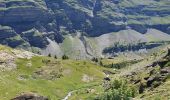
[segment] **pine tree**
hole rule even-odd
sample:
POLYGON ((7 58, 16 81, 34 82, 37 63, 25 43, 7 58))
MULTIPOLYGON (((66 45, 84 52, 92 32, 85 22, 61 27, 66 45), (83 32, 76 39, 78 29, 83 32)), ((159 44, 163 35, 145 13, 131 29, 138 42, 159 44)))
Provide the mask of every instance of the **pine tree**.
POLYGON ((51 57, 51 53, 50 54, 49 52, 48 57, 51 57))
POLYGON ((57 56, 55 54, 54 58, 57 59, 57 56))
POLYGON ((69 57, 68 56, 64 54, 62 57, 63 60, 69 59, 69 57))
POLYGON ((103 62, 101 60, 100 62, 100 66, 103 66, 103 62))

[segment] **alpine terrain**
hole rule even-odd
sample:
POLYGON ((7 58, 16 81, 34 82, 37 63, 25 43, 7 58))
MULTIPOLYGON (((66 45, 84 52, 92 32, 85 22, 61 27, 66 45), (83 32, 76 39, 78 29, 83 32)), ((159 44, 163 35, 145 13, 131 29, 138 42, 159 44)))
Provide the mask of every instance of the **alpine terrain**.
POLYGON ((170 0, 0 0, 0 100, 133 100, 170 100, 170 0))

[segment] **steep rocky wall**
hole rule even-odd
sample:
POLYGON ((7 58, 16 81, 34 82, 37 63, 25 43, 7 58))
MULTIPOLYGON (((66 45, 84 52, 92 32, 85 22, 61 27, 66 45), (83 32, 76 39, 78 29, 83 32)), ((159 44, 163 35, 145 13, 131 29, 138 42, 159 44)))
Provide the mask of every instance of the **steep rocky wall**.
MULTIPOLYGON (((131 37, 135 38, 135 42, 139 42, 136 33, 143 34, 147 33, 148 29, 153 28, 159 31, 166 33, 170 33, 170 5, 169 0, 108 0, 0 0, 0 25, 10 27, 11 32, 7 32, 7 30, 3 29, 0 35, 0 38, 6 38, 2 41, 1 39, 1 44, 5 44, 14 47, 36 47, 42 49, 46 48, 49 44, 47 38, 57 43, 62 49, 64 42, 68 39, 64 37, 70 34, 74 37, 79 34, 78 38, 84 36, 92 40, 96 41, 96 37, 103 37, 103 35, 113 32, 121 33, 121 31, 129 29, 133 30, 131 35, 126 37, 131 37), (36 32, 28 32, 31 30, 35 30, 39 32, 38 36, 34 34, 36 32), (27 35, 24 34, 27 33, 27 35)), ((103 49, 102 45, 96 44, 92 42, 93 46, 87 42, 83 41, 79 46, 84 48, 81 52, 87 51, 92 52, 101 53, 103 49)), ((112 36, 112 37, 109 41, 108 45, 103 46, 105 47, 109 47, 113 45, 115 41, 120 42, 112 36)), ((120 40, 125 39, 126 35, 124 34, 120 34, 119 37, 120 40)), ((161 41, 167 40, 168 39, 162 38, 161 41)), ((99 43, 104 40, 99 39, 99 43)), ((72 45, 77 45, 76 43, 72 45)), ((151 40, 155 40, 155 38, 151 40)))

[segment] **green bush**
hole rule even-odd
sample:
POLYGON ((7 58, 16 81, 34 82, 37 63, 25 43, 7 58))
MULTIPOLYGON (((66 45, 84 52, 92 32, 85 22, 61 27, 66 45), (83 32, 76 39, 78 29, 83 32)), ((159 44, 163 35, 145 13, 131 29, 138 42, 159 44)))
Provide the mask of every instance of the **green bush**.
POLYGON ((109 90, 105 92, 96 98, 96 100, 129 100, 133 97, 135 96, 136 91, 134 87, 129 85, 128 84, 126 81, 120 80, 114 80, 112 83, 112 84, 109 90))

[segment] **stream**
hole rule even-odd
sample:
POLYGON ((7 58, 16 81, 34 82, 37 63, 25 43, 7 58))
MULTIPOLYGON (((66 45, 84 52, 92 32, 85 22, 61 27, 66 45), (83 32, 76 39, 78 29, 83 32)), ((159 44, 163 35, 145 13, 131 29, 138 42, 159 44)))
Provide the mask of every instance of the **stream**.
POLYGON ((61 100, 68 100, 69 98, 70 97, 71 97, 73 92, 74 92, 76 91, 72 91, 68 93, 67 96, 66 95, 64 99, 61 100))

